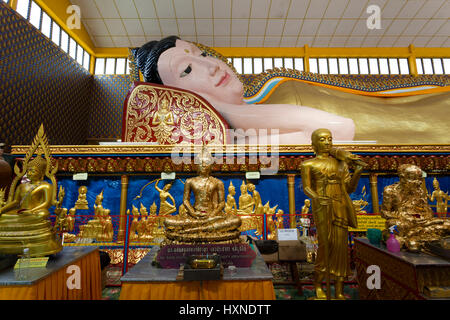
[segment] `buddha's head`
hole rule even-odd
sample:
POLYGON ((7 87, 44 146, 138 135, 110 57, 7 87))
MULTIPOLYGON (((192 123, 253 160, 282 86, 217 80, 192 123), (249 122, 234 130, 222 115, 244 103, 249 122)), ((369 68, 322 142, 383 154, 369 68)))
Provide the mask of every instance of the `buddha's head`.
POLYGON ((192 91, 202 96, 209 101, 213 101, 234 104, 243 104, 243 86, 240 80, 226 63, 216 58, 209 56, 192 43, 182 40, 175 36, 171 36, 158 41, 151 41, 141 47, 134 50, 134 54, 138 67, 142 72, 145 81, 154 83, 167 85, 192 91))
POLYGON ((306 207, 310 207, 310 200, 309 199, 305 199, 304 203, 306 207))
POLYGON ((236 192, 235 189, 234 184, 233 186, 232 181, 230 181, 230 184, 228 190, 229 194, 233 195, 234 196, 236 192))
POLYGON ((440 186, 438 181, 435 177, 433 180, 433 186, 435 190, 440 190, 440 186))
POLYGON ((321 129, 317 129, 312 133, 311 137, 312 145, 313 149, 316 154, 326 153, 330 152, 330 151, 332 147, 332 135, 330 130, 323 128, 319 128, 321 129))
POLYGON ((157 211, 157 206, 154 201, 150 208, 150 213, 153 215, 155 215, 157 211))
POLYGON ((160 107, 159 112, 163 114, 167 114, 170 110, 169 109, 169 101, 167 99, 163 99, 160 104, 160 107))
POLYGON ((422 180, 422 170, 418 166, 410 164, 403 164, 398 167, 398 173, 401 186, 402 185, 407 187, 411 187, 417 189, 421 188, 422 180))
POLYGON ((168 192, 172 186, 172 183, 167 183, 163 188, 164 191, 168 192))
POLYGON ((203 146, 201 152, 195 157, 194 162, 195 163, 197 167, 197 171, 200 176, 207 176, 210 174, 214 160, 211 154, 206 146, 203 146))
POLYGON ((35 158, 28 163, 28 166, 26 174, 27 174, 27 178, 31 180, 33 182, 41 181, 43 180, 47 164, 44 158, 42 158, 41 154, 38 154, 35 158))
POLYGON ((243 181, 240 187, 241 194, 243 194, 247 193, 247 186, 244 181, 243 181))
POLYGON ((78 190, 80 195, 85 195, 87 192, 87 187, 85 186, 80 186, 78 190))
POLYGON ((95 202, 96 205, 102 204, 103 198, 104 198, 103 195, 103 189, 100 194, 97 195, 95 202))
POLYGON ((145 217, 146 216, 148 215, 148 212, 145 206, 141 203, 140 211, 141 215, 145 217))

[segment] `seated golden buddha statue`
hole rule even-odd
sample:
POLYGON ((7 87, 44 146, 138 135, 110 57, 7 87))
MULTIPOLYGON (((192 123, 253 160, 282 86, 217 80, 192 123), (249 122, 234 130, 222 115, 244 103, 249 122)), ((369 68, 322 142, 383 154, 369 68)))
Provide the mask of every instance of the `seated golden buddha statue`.
POLYGON ((165 235, 168 243, 222 243, 239 242, 241 220, 239 216, 225 214, 223 210, 225 206, 224 187, 223 182, 216 178, 209 176, 213 162, 211 155, 204 147, 202 151, 196 158, 195 162, 198 166, 198 170, 199 176, 187 179, 184 187, 183 202, 186 213, 182 216, 169 216, 164 220, 165 230, 165 235), (194 206, 190 201, 192 191, 195 197, 194 206))
POLYGON ((42 125, 32 146, 26 155, 22 170, 16 165, 14 169, 16 176, 11 185, 9 197, 7 203, 0 210, 0 253, 7 254, 22 254, 25 247, 29 249, 29 254, 33 257, 44 256, 54 254, 62 250, 62 246, 61 241, 57 235, 49 219, 49 213, 48 209, 56 203, 56 181, 54 177, 57 167, 51 170, 51 161, 42 125), (46 158, 45 160, 39 153, 32 161, 31 158, 39 145, 35 142, 42 144, 46 158), (23 182, 16 188, 17 183, 22 179, 25 174, 29 181, 23 182), (51 179, 52 183, 45 181, 44 175, 51 179))
POLYGON ((383 194, 383 201, 381 211, 382 217, 386 219, 386 229, 383 233, 386 240, 389 228, 396 225, 399 233, 395 235, 401 246, 405 246, 410 251, 419 251, 425 243, 439 240, 450 233, 450 220, 435 218, 427 200, 427 193, 423 186, 422 170, 417 166, 409 164, 399 165, 398 172, 400 181, 392 185, 385 187, 383 194))

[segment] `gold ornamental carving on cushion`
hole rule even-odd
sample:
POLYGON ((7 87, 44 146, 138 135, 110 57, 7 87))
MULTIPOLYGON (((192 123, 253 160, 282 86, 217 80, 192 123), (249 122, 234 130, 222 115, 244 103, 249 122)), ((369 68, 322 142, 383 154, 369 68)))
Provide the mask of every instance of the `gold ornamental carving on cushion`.
POLYGON ((221 144, 226 143, 226 126, 223 121, 208 104, 195 95, 185 91, 161 86, 137 83, 131 92, 125 106, 124 133, 124 141, 131 142, 151 142, 161 145, 188 144, 196 143, 221 144))

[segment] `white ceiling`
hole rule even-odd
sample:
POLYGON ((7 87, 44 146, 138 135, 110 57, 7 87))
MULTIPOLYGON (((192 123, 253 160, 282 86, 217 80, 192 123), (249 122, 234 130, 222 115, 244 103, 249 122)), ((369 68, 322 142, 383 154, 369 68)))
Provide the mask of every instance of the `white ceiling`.
POLYGON ((418 47, 450 47, 450 1, 442 0, 71 0, 72 4, 80 5, 82 20, 96 47, 133 47, 140 46, 151 40, 157 40, 168 35, 177 35, 184 39, 215 47, 299 47, 307 44, 313 47, 405 47, 412 43, 418 47), (367 19, 371 15, 365 11, 369 5, 378 5, 381 10, 381 29, 370 30, 367 26, 367 19))

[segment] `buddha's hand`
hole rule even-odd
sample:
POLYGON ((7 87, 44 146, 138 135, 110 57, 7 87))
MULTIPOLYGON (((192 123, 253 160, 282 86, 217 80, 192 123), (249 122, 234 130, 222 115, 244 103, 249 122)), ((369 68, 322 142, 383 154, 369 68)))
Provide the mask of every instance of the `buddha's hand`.
POLYGON ((346 162, 349 162, 356 166, 356 168, 357 170, 359 166, 360 168, 360 170, 368 166, 368 164, 363 161, 362 160, 360 156, 356 154, 348 153, 345 158, 346 162))
POLYGON ((30 215, 34 213, 35 212, 31 209, 20 209, 22 210, 18 210, 17 213, 17 214, 24 215, 30 215))

